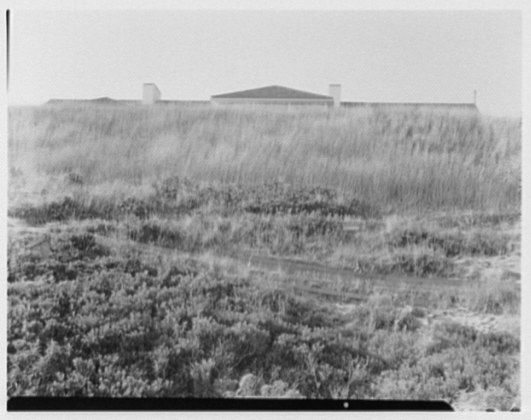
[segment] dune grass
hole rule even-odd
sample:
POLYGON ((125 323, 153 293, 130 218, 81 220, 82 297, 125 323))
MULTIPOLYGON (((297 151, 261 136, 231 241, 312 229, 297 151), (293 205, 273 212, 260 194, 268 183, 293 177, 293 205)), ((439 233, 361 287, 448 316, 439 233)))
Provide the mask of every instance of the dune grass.
POLYGON ((484 274, 485 268, 518 253, 519 235, 521 144, 520 121, 496 119, 469 112, 420 109, 337 109, 266 107, 154 106, 97 104, 9 108, 10 215, 35 226, 9 236, 8 395, 199 397, 283 396, 315 398, 445 399, 453 404, 479 394, 478 409, 519 407, 519 338, 495 328, 488 332, 443 318, 459 309, 494 317, 520 313, 520 291, 507 268, 512 260, 484 274), (385 289, 320 273, 298 277, 278 272, 262 272, 229 257, 244 251, 315 261, 367 273, 399 273, 421 277, 462 276, 483 281, 462 287, 404 288, 385 289), (366 302, 334 302, 291 291, 291 285, 320 287, 341 293, 364 293, 366 302), (165 245, 172 255, 154 250, 165 245), (243 386, 250 376, 256 386, 243 386), (103 234, 111 245, 99 244, 103 234))
POLYGON ((196 181, 248 184, 280 180, 295 185, 318 185, 337 188, 364 201, 388 210, 466 209, 499 212, 520 207, 521 132, 519 120, 496 119, 465 111, 447 111, 420 109, 373 109, 369 108, 328 110, 299 107, 213 107, 206 105, 169 106, 111 105, 49 105, 38 107, 10 107, 9 112, 9 161, 12 169, 53 175, 71 173, 81 182, 90 185, 113 182, 141 185, 172 176, 186 176, 196 181))

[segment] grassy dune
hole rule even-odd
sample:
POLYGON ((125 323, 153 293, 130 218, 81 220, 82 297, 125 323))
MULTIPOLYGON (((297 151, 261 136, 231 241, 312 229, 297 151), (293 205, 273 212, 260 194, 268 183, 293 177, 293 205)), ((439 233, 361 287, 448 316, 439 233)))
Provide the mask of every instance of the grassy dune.
POLYGON ((518 208, 520 204, 519 186, 521 137, 519 120, 494 119, 465 111, 455 111, 346 109, 330 111, 320 109, 259 107, 162 106, 148 107, 125 105, 62 105, 56 106, 10 108, 9 113, 9 153, 11 167, 52 174, 76 172, 87 185, 118 181, 140 185, 177 175, 200 181, 247 183, 281 180, 291 184, 327 186, 337 188, 364 201, 392 211, 407 209, 425 210, 442 208, 499 211, 518 208))
POLYGON ((447 400, 458 410, 508 410, 520 406, 520 121, 490 118, 479 114, 417 109, 355 109, 327 110, 310 108, 98 105, 9 108, 8 379, 8 396, 199 397, 241 397, 447 400), (247 256, 294 261, 307 270, 292 271, 252 263, 247 256))

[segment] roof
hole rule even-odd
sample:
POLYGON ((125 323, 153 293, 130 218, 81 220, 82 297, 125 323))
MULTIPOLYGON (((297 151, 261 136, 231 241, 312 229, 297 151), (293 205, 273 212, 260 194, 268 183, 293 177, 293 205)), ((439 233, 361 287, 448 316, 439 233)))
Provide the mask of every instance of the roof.
POLYGON ((47 100, 47 104, 78 103, 86 103, 109 104, 115 104, 121 102, 120 100, 116 100, 108 97, 99 97, 101 98, 87 99, 59 99, 53 98, 48 101, 47 100))
POLYGON ((115 102, 117 101, 109 97, 99 97, 101 98, 96 98, 91 100, 92 102, 109 103, 115 102))
POLYGON ((260 88, 235 92, 211 96, 214 98, 234 98, 273 99, 310 99, 333 100, 333 98, 329 96, 312 93, 276 85, 273 85, 260 88))

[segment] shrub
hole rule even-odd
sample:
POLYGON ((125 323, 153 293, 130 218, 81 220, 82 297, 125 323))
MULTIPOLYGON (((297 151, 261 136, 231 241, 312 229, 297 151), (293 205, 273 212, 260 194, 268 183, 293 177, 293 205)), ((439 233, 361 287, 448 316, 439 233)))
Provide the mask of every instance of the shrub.
MULTIPOLYGON (((97 243, 94 233, 125 229, 132 239, 189 252, 212 250, 223 253, 251 248, 275 254, 321 255, 345 239, 340 209, 349 202, 332 191, 271 187, 276 207, 258 201, 260 188, 240 187, 206 189, 177 179, 162 186, 155 201, 132 199, 107 203, 99 208, 94 201, 71 199, 75 210, 64 210, 73 217, 104 216, 106 207, 136 216, 118 224, 105 221, 91 222, 90 231, 61 234, 51 231, 46 243, 47 254, 25 249, 24 241, 9 249, 8 395, 140 397, 303 396, 314 398, 443 398, 454 401, 459 392, 485 389, 504 407, 516 392, 510 382, 518 365, 519 339, 508 334, 481 334, 475 329, 447 323, 435 328, 436 337, 430 345, 424 346, 419 318, 425 315, 422 311, 399 307, 421 293, 374 294, 369 301, 358 305, 347 314, 337 312, 331 305, 298 296, 286 290, 268 290, 262 283, 271 284, 267 274, 249 276, 192 262, 156 261, 137 254, 116 255, 97 243), (159 214, 174 209, 197 209, 191 216, 180 210, 167 219, 159 219, 159 214), (256 380, 250 387, 240 382, 251 373, 256 380), (212 208, 235 209, 234 214, 217 214, 212 208), (257 212, 250 212, 246 205, 257 205, 257 212)), ((399 270, 421 276, 448 273, 455 252, 481 253, 502 252, 504 240, 483 243, 484 238, 408 229, 396 230, 389 240, 390 258, 376 263, 377 270, 399 270)), ((474 294, 461 297, 483 312, 504 310, 518 301, 516 293, 497 283, 474 294)), ((452 293, 429 290, 433 302, 452 293)), ((43 209, 41 220, 51 220, 43 209)))
POLYGON ((334 244, 341 240, 343 234, 341 221, 337 219, 315 215, 289 215, 279 216, 242 214, 236 217, 228 218, 199 213, 179 220, 172 221, 155 218, 144 221, 137 221, 129 223, 126 228, 130 238, 136 241, 155 244, 188 252, 195 252, 207 250, 219 251, 225 253, 235 250, 240 250, 244 247, 266 249, 274 254, 300 254, 304 252, 321 253, 328 253, 334 244))
POLYGON ((465 254, 474 256, 479 255, 491 256, 496 255, 503 255, 510 251, 509 246, 509 236, 495 232, 480 232, 476 231, 471 234, 466 235, 460 232, 440 232, 427 230, 420 228, 409 228, 403 229, 399 228, 390 233, 387 241, 390 248, 405 248, 414 245, 418 246, 422 245, 435 251, 441 251, 448 259, 456 256, 465 254))
POLYGON ((368 350, 385 360, 388 368, 396 368, 403 363, 414 363, 418 354, 414 351, 415 345, 419 338, 416 334, 399 331, 391 331, 379 330, 374 332, 368 343, 368 350))
POLYGON ((467 305, 472 309, 479 312, 495 314, 508 313, 518 313, 520 307, 521 297, 519 289, 512 281, 505 279, 495 278, 491 278, 484 281, 482 287, 467 291, 465 298, 467 305))
POLYGON ((452 270, 452 263, 445 257, 431 251, 415 250, 393 253, 391 262, 387 270, 389 272, 398 271, 423 277, 433 275, 445 275, 452 270))

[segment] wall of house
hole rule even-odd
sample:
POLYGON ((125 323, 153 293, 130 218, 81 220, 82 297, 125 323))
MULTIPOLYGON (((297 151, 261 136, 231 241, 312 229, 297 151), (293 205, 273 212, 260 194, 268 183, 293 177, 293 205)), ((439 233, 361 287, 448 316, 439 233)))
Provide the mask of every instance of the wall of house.
POLYGON ((339 84, 330 84, 329 87, 329 97, 330 95, 333 99, 334 105, 335 108, 339 108, 341 105, 341 85, 339 84))

